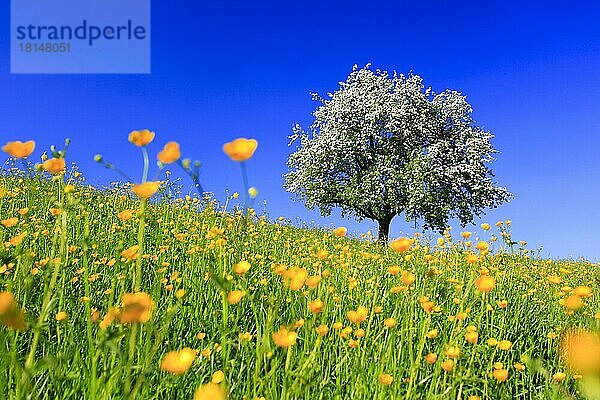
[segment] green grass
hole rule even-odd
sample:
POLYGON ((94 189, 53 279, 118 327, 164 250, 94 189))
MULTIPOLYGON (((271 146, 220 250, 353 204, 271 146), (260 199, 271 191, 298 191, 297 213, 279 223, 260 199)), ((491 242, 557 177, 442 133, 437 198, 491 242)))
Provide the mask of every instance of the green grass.
POLYGON ((117 214, 126 209, 139 210, 141 203, 131 198, 126 188, 100 192, 76 183, 76 192, 65 194, 63 182, 11 174, 1 179, 7 193, 0 199, 0 220, 18 216, 16 226, 0 228, 3 244, 24 231, 27 235, 20 244, 0 246, 0 281, 26 312, 27 330, 19 332, 0 327, 0 390, 3 398, 192 399, 196 388, 211 381, 212 374, 221 369, 225 375, 222 385, 232 399, 304 399, 448 399, 475 396, 498 399, 559 399, 577 395, 572 373, 560 385, 552 382, 551 374, 565 370, 556 354, 560 338, 548 338, 572 326, 598 327, 599 302, 593 295, 583 309, 568 316, 558 300, 567 293, 561 287, 588 285, 598 294, 600 278, 598 266, 584 261, 557 261, 536 259, 522 249, 510 252, 491 240, 492 231, 479 233, 480 239, 492 244, 492 252, 475 264, 466 263, 467 250, 457 231, 443 246, 428 249, 417 243, 404 255, 371 241, 337 237, 325 230, 297 228, 282 220, 273 221, 232 210, 225 211, 216 202, 194 199, 152 203, 146 207, 143 236, 139 237, 140 215, 123 222, 117 214), (125 261, 120 252, 141 242, 144 250, 141 260, 141 289, 155 300, 151 319, 147 323, 123 325, 117 321, 105 330, 98 327, 110 307, 120 307, 122 294, 133 291, 136 261, 125 261), (273 270, 274 263, 308 269, 308 276, 323 276, 316 287, 292 291, 273 270), (179 377, 159 369, 160 361, 167 352, 188 347, 200 351, 190 369, 179 377), (280 326, 295 327, 299 338, 289 349, 277 347, 271 336, 280 326), (481 268, 487 268, 499 283, 487 296, 478 293, 473 284, 481 268), (417 276, 409 290, 392 293, 392 287, 403 286, 400 275, 391 275, 387 268, 395 264, 417 276), (441 369, 445 349, 452 344, 461 349, 452 373, 441 369), (368 309, 367 319, 358 326, 348 321, 347 312, 361 305, 368 309), (497 361, 510 371, 508 379, 500 384, 491 374, 497 361), (248 292, 238 304, 227 304, 224 293, 237 289, 248 292), (485 343, 490 338, 511 340, 512 349, 504 351, 485 343), (468 325, 475 325, 479 334, 478 344, 468 344, 464 337, 468 325), (418 301, 425 295, 441 309, 428 315, 418 301), (306 303, 317 298, 326 303, 322 312, 313 316, 306 303), (242 277, 233 272, 232 266, 243 259, 252 265, 242 277), (392 375, 395 381, 387 387, 377 381, 382 372, 392 375), (337 321, 354 331, 344 336, 332 328, 337 321), (431 366, 423 360, 427 353, 437 353, 438 361, 431 366), (323 323, 331 330, 322 338, 314 330, 323 323), (393 328, 385 328, 383 321, 393 316, 398 324, 393 328), (55 314, 65 310, 69 319, 58 323, 55 314), (428 340, 425 335, 430 330, 439 329, 439 337, 428 340), (57 273, 54 289, 48 292, 55 265, 57 273), (550 283, 547 275, 561 276, 561 284, 550 283), (512 367, 518 361, 527 365, 522 373, 512 367), (243 342, 238 334, 249 332, 253 338, 243 342), (467 311, 466 320, 448 318, 467 311), (174 296, 178 289, 186 289, 182 300, 174 296), (358 328, 364 329, 364 338, 355 337, 358 328), (349 340, 358 339, 358 347, 350 348, 349 340), (45 295, 49 300, 45 311, 41 309, 45 295), (51 207, 62 211, 58 216, 51 215, 51 207), (505 309, 497 305, 502 299, 509 303, 505 309), (40 340, 32 353, 34 335, 40 340), (90 318, 95 309, 99 320, 90 318), (213 228, 223 228, 221 236, 213 228), (17 211, 29 208, 23 216, 17 211))

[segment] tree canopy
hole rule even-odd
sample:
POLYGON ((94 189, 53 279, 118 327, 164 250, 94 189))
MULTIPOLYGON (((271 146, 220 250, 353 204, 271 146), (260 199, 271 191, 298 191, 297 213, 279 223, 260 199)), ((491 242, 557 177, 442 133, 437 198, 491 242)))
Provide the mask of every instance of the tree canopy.
POLYGON ((323 98, 316 94, 311 95, 319 104, 313 113, 314 121, 307 132, 297 123, 293 129, 290 145, 299 144, 288 160, 289 172, 284 175, 286 190, 295 194, 311 209, 318 207, 323 215, 329 215, 334 207, 341 207, 342 214, 352 216, 359 220, 367 218, 379 222, 379 240, 387 240, 391 220, 397 215, 404 213, 407 221, 422 220, 425 228, 445 229, 450 218, 458 218, 463 226, 471 222, 488 208, 494 208, 510 199, 512 195, 503 187, 496 186, 489 164, 495 160, 492 154, 499 153, 491 145, 492 134, 476 124, 472 116, 472 107, 460 92, 449 89, 435 94, 432 89, 424 86, 422 78, 414 74, 405 75, 378 70, 373 71, 368 64, 363 68, 354 67, 345 82, 340 82, 339 89, 323 98))

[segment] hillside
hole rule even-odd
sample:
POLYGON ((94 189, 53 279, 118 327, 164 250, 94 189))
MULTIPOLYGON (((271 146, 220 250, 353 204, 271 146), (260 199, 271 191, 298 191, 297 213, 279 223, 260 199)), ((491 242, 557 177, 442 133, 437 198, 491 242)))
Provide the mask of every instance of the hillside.
POLYGON ((86 187, 76 173, 67 182, 7 174, 2 178, 0 194, 0 273, 4 292, 0 301, 0 315, 6 327, 0 329, 2 341, 0 391, 4 398, 182 398, 195 399, 219 398, 221 389, 232 399, 346 399, 433 398, 558 399, 576 395, 579 372, 570 372, 559 359, 559 346, 569 327, 597 327, 600 315, 598 266, 582 261, 537 260, 518 244, 511 253, 505 243, 511 225, 504 222, 469 235, 450 231, 432 248, 407 240, 394 242, 395 249, 367 241, 342 237, 343 231, 306 230, 292 226, 285 220, 270 221, 254 214, 224 208, 212 200, 186 198, 143 205, 124 188, 100 191, 86 187), (137 267, 141 273, 140 294, 135 294, 137 267))

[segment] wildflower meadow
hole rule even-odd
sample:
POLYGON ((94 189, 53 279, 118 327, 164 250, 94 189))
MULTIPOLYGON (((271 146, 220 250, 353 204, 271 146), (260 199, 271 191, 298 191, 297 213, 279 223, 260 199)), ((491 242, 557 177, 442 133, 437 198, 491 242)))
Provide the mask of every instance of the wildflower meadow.
POLYGON ((140 181, 129 178, 108 155, 95 155, 95 161, 109 169, 121 181, 107 188, 90 187, 69 155, 69 140, 62 149, 39 150, 34 141, 9 141, 2 148, 6 157, 0 180, 0 397, 8 399, 192 399, 196 400, 367 399, 600 399, 600 304, 599 265, 582 260, 562 261, 542 259, 523 242, 513 241, 510 221, 489 221, 468 232, 448 229, 435 236, 392 237, 385 243, 368 235, 351 238, 343 226, 333 230, 297 227, 284 217, 272 219, 257 212, 253 203, 258 191, 251 180, 251 159, 261 146, 255 139, 237 138, 221 148, 239 168, 245 192, 231 194, 223 204, 206 192, 199 178, 199 163, 187 158, 177 142, 170 142, 159 152, 152 146, 155 132, 139 129, 120 139, 144 155, 140 181), (191 195, 182 195, 170 172, 178 169, 187 175, 197 190, 191 195))

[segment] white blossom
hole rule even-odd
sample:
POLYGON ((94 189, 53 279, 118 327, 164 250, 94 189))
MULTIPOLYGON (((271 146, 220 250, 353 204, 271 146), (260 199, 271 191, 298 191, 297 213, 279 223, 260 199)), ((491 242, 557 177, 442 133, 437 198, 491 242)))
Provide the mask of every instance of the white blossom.
POLYGON ((313 114, 314 120, 307 133, 298 123, 293 127, 289 145, 298 144, 297 149, 288 158, 289 172, 284 176, 286 189, 305 201, 306 206, 311 209, 318 207, 323 215, 328 215, 335 206, 341 208, 343 215, 350 215, 360 220, 366 218, 378 221, 380 228, 380 239, 387 239, 390 223, 393 217, 404 212, 408 222, 422 218, 426 227, 442 230, 450 218, 456 217, 465 225, 484 212, 485 208, 496 207, 513 197, 506 188, 496 186, 489 164, 494 161, 493 154, 497 153, 490 143, 493 135, 476 124, 472 117, 472 107, 460 92, 448 90, 435 94, 431 88, 426 89, 420 76, 412 74, 406 75, 377 70, 373 72, 368 65, 360 69, 355 66, 345 82, 340 82, 339 89, 323 98, 314 93, 312 98, 320 103, 313 114))

